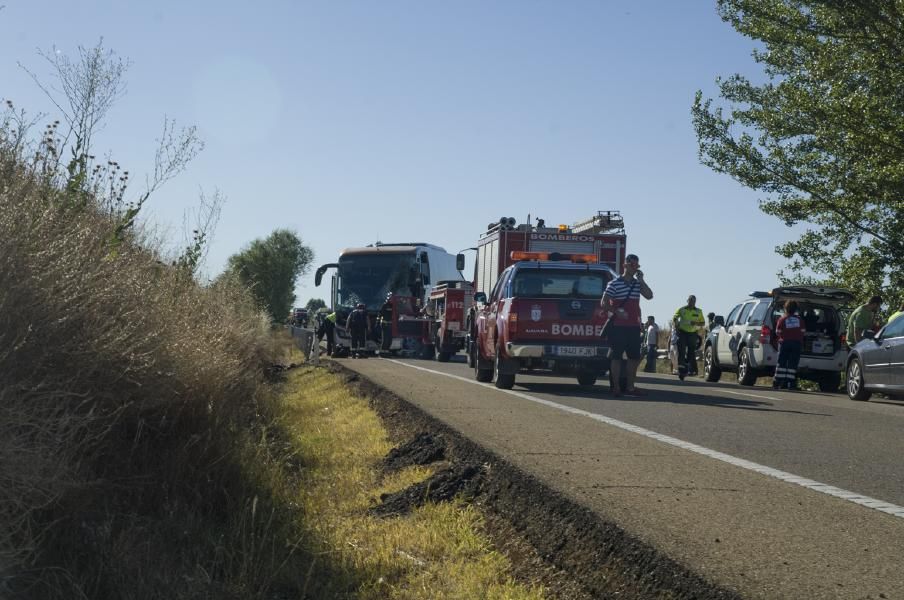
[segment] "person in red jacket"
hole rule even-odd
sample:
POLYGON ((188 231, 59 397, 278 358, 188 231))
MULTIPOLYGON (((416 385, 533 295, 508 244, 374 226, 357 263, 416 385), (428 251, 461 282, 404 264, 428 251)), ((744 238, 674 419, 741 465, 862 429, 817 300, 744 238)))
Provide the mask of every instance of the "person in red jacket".
POLYGON ((775 339, 778 344, 778 356, 773 383, 773 387, 777 389, 787 389, 792 390, 797 388, 797 377, 796 373, 802 349, 805 331, 804 321, 798 314, 798 303, 794 300, 787 300, 784 306, 785 314, 777 321, 775 329, 775 339))

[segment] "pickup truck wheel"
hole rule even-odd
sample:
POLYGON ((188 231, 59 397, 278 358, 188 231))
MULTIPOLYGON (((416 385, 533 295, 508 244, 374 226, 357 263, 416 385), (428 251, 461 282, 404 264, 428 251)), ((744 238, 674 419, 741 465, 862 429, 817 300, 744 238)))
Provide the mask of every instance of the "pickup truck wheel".
POLYGON ((817 381, 818 386, 820 391, 830 393, 837 392, 839 389, 841 381, 841 372, 831 372, 821 375, 817 381))
POLYGON ((855 357, 848 363, 847 374, 847 383, 846 387, 849 398, 856 401, 865 401, 869 399, 872 394, 865 387, 863 375, 862 365, 859 358, 855 357))
POLYGON ((481 382, 491 382, 493 378, 493 368, 486 368, 481 366, 484 361, 482 361, 479 355, 480 351, 475 342, 472 352, 475 376, 476 381, 481 382))
POLYGON ((717 364, 715 354, 712 345, 708 345, 705 349, 704 354, 704 377, 706 382, 718 382, 721 376, 721 370, 717 364))
POLYGON ((494 365, 495 387, 501 389, 511 389, 515 382, 515 374, 507 374, 500 372, 501 356, 497 347, 494 365))
POLYGON ((750 364, 748 347, 743 347, 740 351, 739 355, 738 370, 738 384, 746 386, 753 386, 756 381, 756 373, 750 364))
POLYGON ((580 386, 585 387, 590 387, 594 386, 597 380, 597 376, 596 372, 590 371, 585 372, 579 372, 577 376, 577 380, 580 386))

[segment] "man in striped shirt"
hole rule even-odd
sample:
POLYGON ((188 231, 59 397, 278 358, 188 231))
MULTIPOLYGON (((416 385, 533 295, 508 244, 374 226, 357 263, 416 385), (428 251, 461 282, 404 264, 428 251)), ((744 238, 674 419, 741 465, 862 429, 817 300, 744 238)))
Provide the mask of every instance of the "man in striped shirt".
POLYGON ((623 274, 609 282, 600 302, 609 319, 613 319, 609 332, 608 339, 610 347, 610 366, 614 396, 629 395, 645 395, 635 387, 636 372, 640 361, 641 339, 641 315, 639 301, 640 295, 649 300, 654 295, 644 280, 637 255, 629 254, 625 258, 623 274), (620 383, 623 356, 627 358, 626 388, 621 390, 620 383))

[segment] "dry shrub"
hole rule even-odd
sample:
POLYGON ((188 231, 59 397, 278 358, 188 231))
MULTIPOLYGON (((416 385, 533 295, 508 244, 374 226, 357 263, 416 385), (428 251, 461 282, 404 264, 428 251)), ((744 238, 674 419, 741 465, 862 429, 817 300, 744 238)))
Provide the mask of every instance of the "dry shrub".
MULTIPOLYGON (((23 150, 0 135, 0 597, 68 598, 249 597, 259 594, 265 574, 250 577, 230 572, 239 558, 229 549, 228 524, 238 519, 241 539, 255 486, 236 455, 250 426, 266 408, 263 373, 276 354, 267 322, 241 287, 227 280, 205 288, 133 239, 111 245, 112 217, 96 206, 71 207, 59 184, 28 162, 23 150)), ((255 512, 270 510, 264 497, 255 512)))

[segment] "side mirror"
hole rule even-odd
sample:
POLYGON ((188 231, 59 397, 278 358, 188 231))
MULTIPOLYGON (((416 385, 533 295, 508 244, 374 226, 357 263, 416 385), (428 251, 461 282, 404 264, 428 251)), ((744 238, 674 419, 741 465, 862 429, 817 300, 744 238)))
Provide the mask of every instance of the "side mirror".
POLYGON ((477 292, 474 297, 474 299, 475 303, 484 304, 486 304, 487 300, 487 295, 483 292, 477 292))
POLYGON ((315 273, 315 286, 319 286, 321 284, 323 276, 328 269, 334 267, 338 268, 338 263, 330 263, 319 266, 315 273))
POLYGON ((877 333, 872 330, 867 330, 863 332, 863 339, 874 339, 876 338, 876 334, 877 333))
POLYGON ((429 263, 428 254, 425 250, 420 253, 420 261, 425 264, 429 263))
POLYGON ((456 271, 463 271, 465 267, 465 258, 464 254, 460 253, 456 255, 456 271))
POLYGON ((725 323, 725 321, 724 316, 723 316, 718 315, 714 317, 714 323, 715 325, 720 327, 724 327, 725 323))

